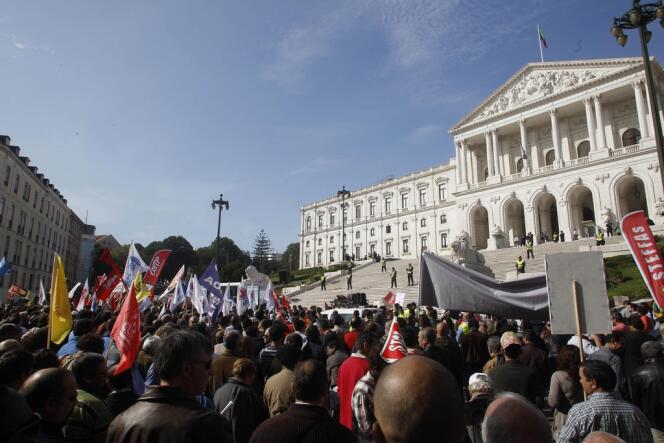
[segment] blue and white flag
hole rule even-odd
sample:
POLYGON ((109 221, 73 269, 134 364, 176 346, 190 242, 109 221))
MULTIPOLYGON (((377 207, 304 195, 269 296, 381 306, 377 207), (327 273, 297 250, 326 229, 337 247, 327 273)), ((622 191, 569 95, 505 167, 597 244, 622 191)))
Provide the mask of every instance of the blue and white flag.
POLYGON ((221 311, 223 300, 223 295, 221 289, 221 285, 215 258, 213 258, 207 268, 199 279, 199 283, 208 291, 210 306, 209 316, 214 321, 221 311))
POLYGON ((177 281, 176 286, 175 292, 172 303, 170 309, 172 313, 180 304, 182 304, 185 298, 185 294, 180 281, 177 281))
POLYGON ((272 293, 274 289, 271 279, 268 283, 265 293, 264 292, 263 300, 266 304, 266 305, 268 312, 273 310, 275 309, 275 305, 274 300, 272 293))
POLYGON ((137 273, 140 272, 142 273, 147 271, 148 267, 145 263, 141 258, 136 249, 134 244, 131 243, 123 275, 123 280, 126 286, 130 287, 135 278, 137 273))
POLYGON ((229 315, 231 311, 235 305, 230 288, 230 282, 228 282, 225 289, 223 297, 222 310, 223 315, 225 316, 229 315))
POLYGON ((92 298, 91 310, 92 312, 96 312, 97 308, 97 298, 96 293, 97 292, 93 293, 92 298))
POLYGON ((0 260, 0 277, 2 277, 8 273, 11 269, 9 264, 6 259, 7 258, 3 256, 0 260))

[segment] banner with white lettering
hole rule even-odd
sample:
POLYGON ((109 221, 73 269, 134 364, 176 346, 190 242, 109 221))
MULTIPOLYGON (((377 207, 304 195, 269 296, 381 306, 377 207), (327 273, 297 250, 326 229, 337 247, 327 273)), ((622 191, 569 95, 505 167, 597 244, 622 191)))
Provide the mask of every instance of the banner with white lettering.
POLYGON ((386 340, 380 353, 380 355, 386 363, 391 363, 395 362, 404 357, 408 355, 406 346, 403 339, 398 322, 395 316, 388 331, 386 340))
POLYGON ((643 210, 630 213, 623 217, 620 222, 621 231, 623 236, 654 300, 661 309, 664 305, 664 262, 662 258, 644 212, 643 210))

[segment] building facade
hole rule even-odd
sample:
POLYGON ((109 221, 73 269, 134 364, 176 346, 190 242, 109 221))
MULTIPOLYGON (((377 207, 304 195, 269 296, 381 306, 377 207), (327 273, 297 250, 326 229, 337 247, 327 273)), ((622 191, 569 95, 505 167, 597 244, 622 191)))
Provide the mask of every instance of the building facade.
MULTIPOLYGON (((450 129, 455 149, 455 157, 442 165, 353 191, 342 209, 341 198, 336 197, 303 206, 300 219, 300 267, 325 266, 342 260, 342 238, 347 254, 359 259, 374 253, 391 258, 416 258, 424 250, 446 255, 457 236, 466 236, 475 249, 494 249, 512 245, 516 237, 532 232, 536 239, 552 238, 554 232, 563 232, 567 238, 592 236, 610 220, 616 227, 622 215, 642 208, 656 224, 664 223, 664 195, 654 134, 654 122, 645 83, 643 64, 640 58, 534 63, 525 66, 450 129)), ((659 65, 652 62, 658 90, 664 86, 664 73, 659 65)), ((659 95, 659 119, 664 119, 659 95)))
POLYGON ((51 274, 55 252, 62 257, 66 273, 71 283, 75 276, 80 253, 80 240, 81 226, 73 222, 72 217, 80 222, 67 205, 67 201, 56 187, 32 164, 27 156, 22 156, 20 147, 11 145, 9 136, 0 136, 0 257, 5 256, 11 267, 11 271, 0 280, 0 302, 4 302, 9 288, 13 283, 36 294, 41 279, 46 290, 50 287, 51 274))

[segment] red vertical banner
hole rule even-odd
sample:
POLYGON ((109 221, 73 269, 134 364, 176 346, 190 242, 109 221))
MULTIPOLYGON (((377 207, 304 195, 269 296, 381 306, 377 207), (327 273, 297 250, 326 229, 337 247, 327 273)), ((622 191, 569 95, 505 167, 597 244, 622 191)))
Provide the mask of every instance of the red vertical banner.
POLYGON ((136 286, 134 281, 131 286, 111 333, 111 336, 121 354, 121 358, 113 374, 118 374, 130 368, 133 364, 139 351, 141 334, 140 327, 140 316, 138 304, 136 297, 136 286))
POLYGON ((620 224, 622 234, 653 298, 661 309, 664 305, 664 261, 660 253, 644 212, 645 211, 637 211, 628 214, 621 219, 620 224))
POLYGON ((143 280, 144 283, 152 286, 156 284, 158 278, 168 258, 172 251, 165 249, 164 250, 160 250, 155 253, 152 258, 150 264, 143 280))

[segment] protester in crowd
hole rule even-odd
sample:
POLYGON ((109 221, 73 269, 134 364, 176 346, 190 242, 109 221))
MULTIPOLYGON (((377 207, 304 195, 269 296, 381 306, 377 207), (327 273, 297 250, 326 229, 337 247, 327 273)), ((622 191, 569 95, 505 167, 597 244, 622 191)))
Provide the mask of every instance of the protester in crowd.
POLYGON ((443 349, 436 344, 436 335, 435 331, 431 326, 421 328, 418 334, 418 344, 423 351, 423 355, 436 361, 445 366, 446 361, 443 349))
POLYGON ((465 381, 463 377, 464 372, 464 366, 463 357, 459 346, 454 338, 454 334, 449 332, 451 328, 450 326, 451 322, 449 318, 445 318, 436 325, 436 345, 440 347, 442 351, 443 360, 443 364, 453 375, 459 386, 460 387, 464 386, 465 381))
POLYGON ((423 350, 419 347, 418 342, 418 334, 417 329, 411 326, 407 326, 401 329, 402 336, 404 343, 406 346, 408 355, 424 355, 423 350))
POLYGON ((66 441, 62 433, 63 427, 67 421, 77 401, 77 387, 75 377, 70 371, 59 368, 49 368, 40 370, 31 375, 22 386, 20 393, 26 400, 33 412, 38 413, 41 418, 37 440, 41 442, 58 443, 65 443, 66 441))
POLYGON ((311 357, 317 359, 321 361, 325 361, 325 351, 321 340, 319 331, 317 327, 311 325, 306 328, 305 333, 306 341, 307 345, 311 350, 311 357))
POLYGON ((545 416, 535 406, 520 395, 510 392, 506 392, 499 395, 487 408, 484 421, 482 425, 482 435, 484 443, 501 443, 511 441, 522 443, 539 443, 552 441, 551 428, 545 416))
POLYGON ((213 361, 211 370, 212 372, 212 392, 214 392, 232 377, 233 365, 235 361, 241 358, 242 334, 236 330, 232 330, 224 333, 223 340, 224 348, 220 355, 213 361))
POLYGON ((73 329, 69 335, 68 340, 58 351, 57 354, 60 359, 68 355, 76 353, 77 349, 77 342, 79 337, 89 333, 94 333, 94 323, 92 319, 88 318, 81 318, 81 312, 74 323, 73 329))
POLYGON ((355 442, 356 438, 353 433, 330 418, 326 408, 328 389, 326 369, 322 363, 312 358, 297 365, 294 372, 293 385, 293 390, 296 400, 286 412, 265 421, 258 427, 251 437, 250 442, 255 443, 271 442, 280 443, 300 442, 335 443, 355 442))
POLYGON ((278 323, 274 323, 265 333, 265 338, 266 346, 260 351, 259 356, 261 375, 265 381, 266 380, 275 373, 272 369, 272 361, 277 355, 283 343, 284 335, 284 329, 282 325, 278 323))
POLYGON ((482 369, 482 372, 487 374, 494 368, 503 364, 505 360, 502 352, 502 348, 500 344, 500 337, 496 336, 491 336, 487 338, 487 349, 489 353, 490 358, 485 364, 482 369))
POLYGON ((202 408, 195 397, 205 391, 212 360, 212 342, 200 333, 191 331, 177 331, 162 337, 155 361, 161 382, 159 386, 152 386, 138 399, 137 403, 114 419, 109 428, 107 443, 117 443, 129 441, 139 443, 163 442, 172 443, 185 441, 196 442, 208 442, 212 435, 219 442, 233 442, 229 423, 215 411, 209 411, 202 408))
POLYGON ((643 357, 641 351, 642 344, 653 339, 654 338, 643 331, 643 322, 638 314, 634 314, 629 319, 629 332, 625 334, 623 342, 624 355, 623 360, 623 367, 625 376, 628 381, 630 381, 633 374, 639 366, 643 365, 643 357))
POLYGON ((263 396, 269 412, 270 418, 286 411, 294 401, 293 383, 295 366, 300 359, 301 355, 301 351, 299 345, 290 344, 286 344, 281 348, 277 357, 282 367, 280 371, 268 379, 265 385, 263 396))
POLYGON ((540 394, 540 387, 539 376, 536 370, 521 363, 519 360, 522 350, 522 344, 521 340, 515 332, 507 331, 502 335, 500 340, 505 359, 505 364, 501 366, 496 367, 490 371, 489 375, 495 393, 498 394, 505 391, 517 393, 534 403, 538 394, 540 394))
POLYGON ((369 362, 369 369, 365 375, 358 380, 352 393, 353 431, 357 437, 359 442, 368 442, 373 441, 372 428, 375 421, 374 406, 373 400, 375 387, 380 375, 386 364, 382 357, 376 353, 369 362))
POLYGON ((376 421, 373 427, 373 437, 376 442, 420 442, 429 441, 444 432, 446 442, 455 443, 462 442, 466 436, 463 400, 453 375, 442 366, 428 358, 420 356, 409 356, 389 365, 382 373, 377 383, 374 395, 374 409, 376 421))
POLYGON ((350 328, 348 332, 344 334, 343 338, 345 345, 348 350, 353 351, 355 342, 356 342, 357 338, 362 331, 363 327, 363 323, 360 317, 353 317, 350 322, 350 328))
POLYGON ((324 345, 327 357, 326 361, 326 365, 328 377, 328 382, 331 388, 335 388, 337 385, 337 378, 339 369, 343 363, 349 356, 344 350, 340 349, 339 338, 335 332, 331 332, 325 336, 324 345))
POLYGON ((248 358, 239 358, 233 364, 232 377, 214 393, 215 410, 230 422, 233 435, 234 443, 247 443, 255 429, 268 417, 267 409, 253 387, 258 371, 256 364, 248 358))
POLYGON ((94 353, 81 353, 72 364, 71 369, 75 377, 78 388, 77 393, 77 402, 62 432, 67 440, 85 442, 105 442, 107 429, 112 419, 111 412, 104 401, 108 393, 107 388, 108 379, 106 359, 102 355, 94 353))
POLYGON ((76 344, 76 352, 74 353, 65 355, 60 359, 62 367, 66 369, 70 369, 74 361, 83 353, 87 353, 87 352, 100 354, 104 354, 104 342, 102 338, 94 333, 86 333, 79 337, 76 337, 75 346, 76 344))
POLYGON ((481 428, 487 408, 493 399, 493 389, 488 375, 483 373, 475 373, 469 378, 468 387, 468 392, 469 398, 465 406, 465 412, 467 431, 471 443, 482 443, 481 428))
POLYGON ((638 408, 620 399, 619 395, 613 391, 617 380, 615 374, 609 365, 601 361, 595 360, 588 360, 581 364, 579 371, 580 381, 584 391, 588 397, 586 401, 579 403, 570 409, 567 420, 558 437, 557 443, 577 442, 583 439, 593 431, 606 431, 630 442, 639 443, 649 443, 653 442, 648 420, 638 408))
POLYGON ((6 352, 0 356, 0 384, 5 385, 15 390, 19 390, 22 385, 31 374, 33 370, 33 356, 28 352, 21 349, 6 352))
POLYGON ((583 391, 579 381, 579 375, 580 355, 578 347, 566 345, 560 351, 557 358, 557 369, 551 376, 548 399, 549 406, 554 409, 553 435, 555 439, 565 423, 570 408, 583 400, 583 391))
POLYGON ((113 417, 114 417, 125 411, 135 403, 139 397, 132 388, 132 370, 125 370, 117 374, 115 372, 117 368, 117 365, 113 365, 108 372, 108 378, 111 390, 105 401, 113 417))
POLYGON ((467 322, 468 326, 468 332, 462 335, 459 340, 459 343, 465 363, 465 376, 468 377, 474 373, 480 372, 485 364, 490 358, 488 353, 487 344, 487 336, 479 331, 479 323, 477 319, 473 318, 469 318, 467 322))
POLYGON ((340 423, 352 431, 352 394, 356 384, 359 379, 364 376, 369 369, 369 362, 378 352, 378 340, 376 336, 369 332, 364 332, 358 336, 356 346, 357 351, 352 353, 350 357, 340 366, 337 379, 337 385, 340 404, 340 423))
POLYGON ((655 442, 664 442, 664 347, 660 342, 652 341, 648 341, 643 344, 641 349, 644 360, 644 364, 635 370, 631 378, 631 385, 632 391, 631 399, 634 404, 638 406, 648 419, 650 424, 652 435, 655 442))
POLYGON ((41 420, 40 416, 32 411, 26 400, 15 390, 5 385, 0 385, 0 418, 0 437, 1 441, 9 443, 35 442, 37 437, 41 420))
POLYGON ((620 333, 613 333, 606 336, 600 336, 603 345, 594 353, 586 357, 589 360, 597 360, 602 361, 610 365, 616 375, 617 381, 615 389, 618 393, 619 391, 624 398, 629 398, 629 391, 623 369, 623 362, 619 355, 623 347, 622 336, 620 333))

